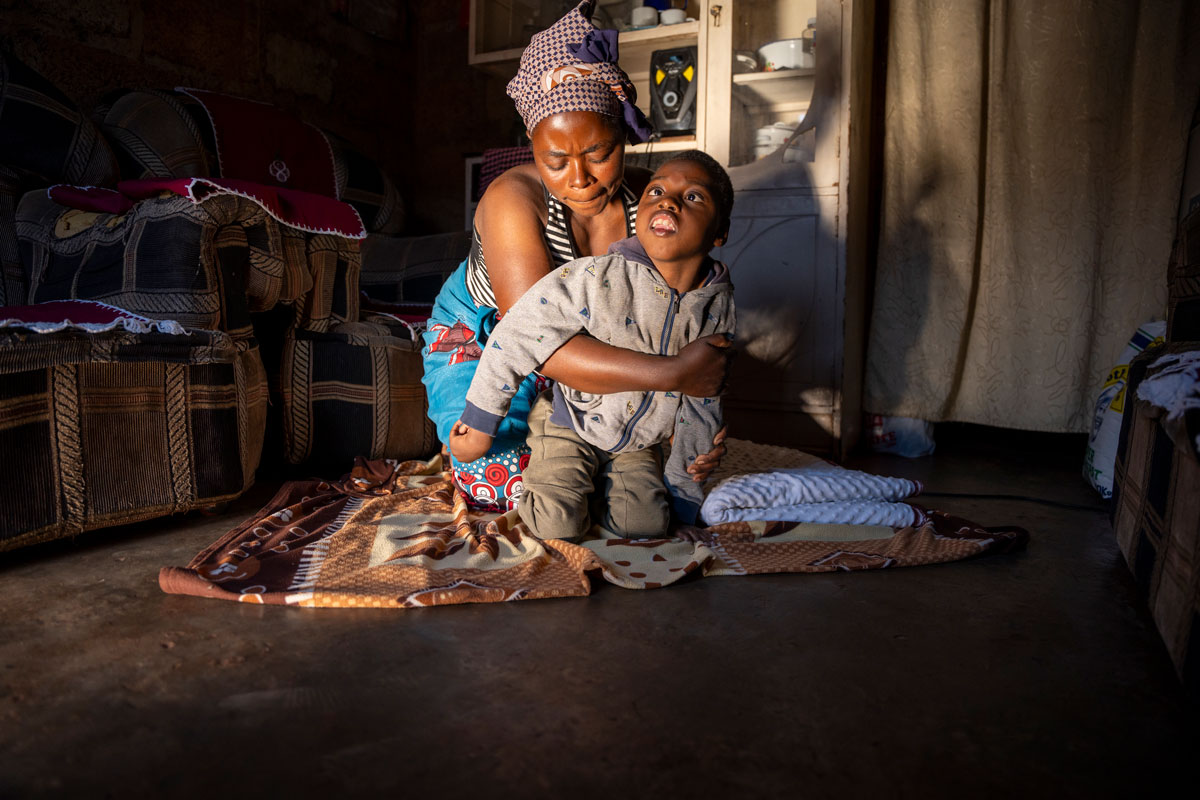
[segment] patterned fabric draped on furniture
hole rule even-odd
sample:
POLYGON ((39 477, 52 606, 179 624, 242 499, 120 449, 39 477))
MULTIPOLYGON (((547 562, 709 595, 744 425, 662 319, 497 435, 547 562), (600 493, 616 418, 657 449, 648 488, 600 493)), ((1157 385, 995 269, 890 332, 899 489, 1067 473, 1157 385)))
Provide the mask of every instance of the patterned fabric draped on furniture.
MULTIPOLYGON (((439 448, 421 378, 420 344, 405 325, 383 315, 363 314, 367 321, 351 323, 338 319, 327 325, 295 324, 283 341, 279 376, 282 401, 284 459, 289 463, 323 469, 328 473, 348 469, 356 457, 409 459, 427 457, 439 448)), ((372 299, 398 304, 416 316, 426 316, 445 278, 461 263, 470 245, 469 233, 456 233, 407 239, 370 234, 361 246, 361 271, 355 274, 362 292, 372 299)), ((325 249, 336 243, 336 237, 316 237, 330 240, 316 249, 325 249)))
POLYGON ((1019 0, 961 3, 916 0, 890 4, 883 152, 883 189, 877 275, 863 406, 874 413, 1062 432, 1085 432, 1107 369, 1137 325, 1165 311, 1165 272, 1173 235, 1188 130, 1200 89, 1200 6, 1190 0, 1095 5, 1078 0, 1056 3, 1019 0))
POLYGON ((116 164, 112 152, 97 129, 74 103, 43 77, 13 57, 0 52, 0 163, 43 178, 84 185, 98 185, 112 181, 116 174, 116 164))

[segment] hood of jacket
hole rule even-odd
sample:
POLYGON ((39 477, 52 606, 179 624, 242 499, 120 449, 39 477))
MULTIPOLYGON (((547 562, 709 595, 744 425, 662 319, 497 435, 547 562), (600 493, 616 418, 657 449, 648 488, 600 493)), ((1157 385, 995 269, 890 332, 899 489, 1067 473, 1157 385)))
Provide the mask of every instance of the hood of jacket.
MULTIPOLYGON (((636 236, 614 242, 608 249, 608 253, 621 255, 628 260, 644 265, 658 272, 643 246, 636 236)), ((701 286, 708 286, 713 284, 726 283, 730 281, 728 268, 721 262, 706 254, 704 265, 706 269, 706 277, 701 286)))

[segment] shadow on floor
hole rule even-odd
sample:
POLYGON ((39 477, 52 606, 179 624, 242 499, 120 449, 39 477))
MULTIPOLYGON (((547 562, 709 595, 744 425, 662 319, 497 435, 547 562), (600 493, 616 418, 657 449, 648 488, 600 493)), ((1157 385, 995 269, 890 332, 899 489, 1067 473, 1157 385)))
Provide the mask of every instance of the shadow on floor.
POLYGON ((276 486, 263 485, 215 518, 192 515, 90 534, 0 557, 0 796, 359 796, 388 791, 445 798, 487 793, 501 797, 722 796, 889 797, 1146 796, 1169 785, 1170 768, 1196 752, 1182 690, 1113 539, 1104 506, 1082 480, 1079 438, 946 428, 935 455, 917 460, 864 455, 853 466, 923 480, 939 507, 987 525, 1018 524, 1032 533, 1026 552, 936 566, 876 572, 712 578, 641 593, 604 585, 589 598, 397 611, 317 610, 250 606, 161 594, 155 581, 160 565, 181 565, 266 501, 276 486))

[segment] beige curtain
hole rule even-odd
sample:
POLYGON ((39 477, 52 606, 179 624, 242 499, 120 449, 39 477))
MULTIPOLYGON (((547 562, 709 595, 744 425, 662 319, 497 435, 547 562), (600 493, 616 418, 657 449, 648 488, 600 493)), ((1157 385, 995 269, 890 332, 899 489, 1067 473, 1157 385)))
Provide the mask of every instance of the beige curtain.
POLYGON ((891 0, 889 16, 880 243, 863 404, 872 413, 1058 432, 1085 432, 1104 377, 1139 323, 1165 314, 1167 262, 1175 230, 1185 146, 1200 82, 1200 3, 1195 0, 1053 0, 891 0))

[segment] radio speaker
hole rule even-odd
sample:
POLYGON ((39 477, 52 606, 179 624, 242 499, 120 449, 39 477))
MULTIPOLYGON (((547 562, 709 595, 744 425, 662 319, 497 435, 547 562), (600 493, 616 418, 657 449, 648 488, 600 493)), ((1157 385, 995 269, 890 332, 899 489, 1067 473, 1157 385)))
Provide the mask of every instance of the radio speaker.
POLYGON ((697 47, 686 47, 654 51, 651 55, 650 71, 650 95, 651 121, 657 135, 671 134, 694 133, 696 128, 697 47))

